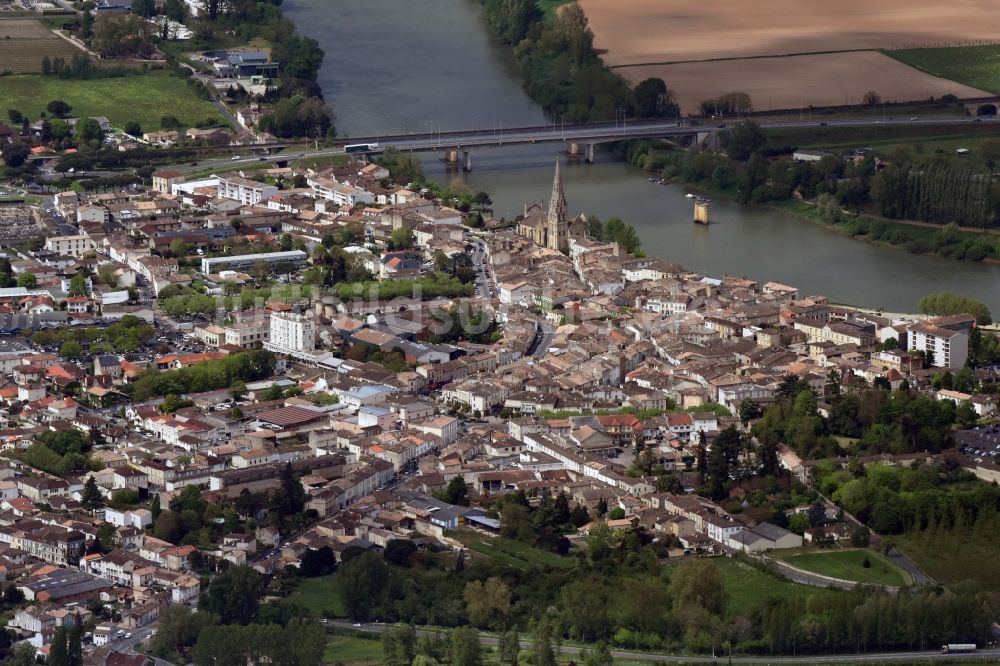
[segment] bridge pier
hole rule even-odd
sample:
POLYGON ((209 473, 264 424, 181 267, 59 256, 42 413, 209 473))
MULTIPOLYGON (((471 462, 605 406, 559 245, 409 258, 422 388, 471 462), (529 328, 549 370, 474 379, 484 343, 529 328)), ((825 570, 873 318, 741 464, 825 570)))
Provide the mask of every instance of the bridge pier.
POLYGON ((471 172, 472 168, 472 151, 466 150, 462 151, 463 159, 463 167, 465 172, 471 172))
POLYGON ((594 163, 594 150, 595 144, 592 143, 569 142, 566 153, 572 157, 583 157, 586 163, 594 163))

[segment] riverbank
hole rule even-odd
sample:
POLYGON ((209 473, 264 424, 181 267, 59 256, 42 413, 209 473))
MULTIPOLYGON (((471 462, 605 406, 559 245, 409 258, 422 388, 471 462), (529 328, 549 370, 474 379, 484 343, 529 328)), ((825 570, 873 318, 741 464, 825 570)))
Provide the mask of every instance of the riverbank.
MULTIPOLYGON (((849 211, 830 193, 819 193, 811 200, 791 198, 798 191, 787 183, 775 185, 767 170, 777 162, 757 164, 757 183, 750 198, 743 193, 752 166, 729 160, 719 154, 680 152, 677 148, 665 149, 650 141, 622 143, 617 149, 628 162, 647 171, 658 172, 669 183, 694 189, 703 194, 718 198, 722 197, 745 204, 748 198, 759 205, 788 213, 798 218, 807 220, 837 233, 875 246, 919 254, 976 262, 1000 263, 1000 231, 989 228, 972 228, 901 219, 892 219, 858 211, 849 211)), ((789 162, 789 169, 810 168, 808 163, 789 162)))

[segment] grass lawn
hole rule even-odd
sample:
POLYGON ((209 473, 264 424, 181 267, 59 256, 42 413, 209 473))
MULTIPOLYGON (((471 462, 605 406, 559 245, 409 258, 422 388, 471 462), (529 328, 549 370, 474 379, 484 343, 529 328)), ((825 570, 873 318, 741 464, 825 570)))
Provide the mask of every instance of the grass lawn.
POLYGON ((334 617, 346 617, 346 612, 343 607, 342 601, 337 589, 337 579, 333 574, 322 577, 303 579, 299 584, 296 590, 289 596, 290 600, 300 603, 316 615, 321 616, 327 611, 331 612, 334 617))
POLYGON ((377 639, 373 640, 355 637, 339 636, 334 636, 327 644, 323 654, 324 663, 342 663, 346 665, 357 664, 380 664, 383 660, 383 651, 381 641, 377 639))
POLYGON ((574 565, 574 560, 515 541, 499 537, 491 538, 470 530, 459 530, 449 535, 460 540, 471 550, 502 562, 518 569, 527 570, 537 566, 546 566, 558 568, 568 568, 574 565))
POLYGON ((968 85, 995 94, 1000 93, 1000 45, 991 45, 885 51, 889 56, 911 66, 934 75, 968 85))
POLYGON ((714 563, 723 570, 725 588, 728 595, 726 613, 727 618, 749 615, 770 599, 782 599, 794 596, 836 595, 840 593, 836 591, 799 585, 778 576, 761 571, 741 562, 728 558, 715 558, 714 563))
POLYGON ((119 78, 84 80, 66 80, 38 75, 7 76, 0 81, 0 109, 16 109, 31 118, 37 118, 51 100, 60 99, 70 104, 74 116, 106 116, 115 127, 121 128, 129 121, 138 121, 145 132, 161 129, 160 120, 163 116, 172 115, 188 126, 210 118, 222 122, 223 118, 210 102, 197 97, 185 81, 164 72, 151 73, 119 78))
POLYGON ((900 586, 910 582, 910 577, 878 552, 864 549, 854 549, 852 550, 839 550, 819 551, 786 556, 784 560, 795 567, 822 575, 869 584, 877 584, 891 586, 900 586), (866 569, 862 564, 867 556, 871 566, 866 569))

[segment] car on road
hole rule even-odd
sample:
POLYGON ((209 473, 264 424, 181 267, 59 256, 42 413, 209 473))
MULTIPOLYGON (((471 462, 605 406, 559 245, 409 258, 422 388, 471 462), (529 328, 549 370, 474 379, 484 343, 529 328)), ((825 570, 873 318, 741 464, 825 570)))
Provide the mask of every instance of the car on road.
POLYGON ((237 155, 236 155, 231 158, 233 161, 242 159, 241 156, 237 155))
POLYGON ((128 639, 132 638, 132 633, 128 632, 130 633, 126 633, 124 637, 126 638, 124 639, 128 639))

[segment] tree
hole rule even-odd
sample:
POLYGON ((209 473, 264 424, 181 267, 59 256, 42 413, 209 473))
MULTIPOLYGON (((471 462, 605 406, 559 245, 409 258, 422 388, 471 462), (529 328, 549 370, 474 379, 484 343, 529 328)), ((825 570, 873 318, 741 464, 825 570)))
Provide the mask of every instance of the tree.
POLYGON ((68 116, 72 109, 70 105, 61 100, 52 100, 46 105, 46 110, 49 114, 58 118, 64 118, 68 116))
POLYGON ((661 117, 672 114, 676 107, 673 103, 665 82, 659 78, 652 77, 644 80, 637 84, 634 90, 635 115, 640 118, 650 118, 661 117))
POLYGON ((337 575, 341 582, 339 589, 347 615, 355 620, 370 621, 372 606, 380 603, 383 591, 387 585, 391 584, 392 571, 380 556, 369 550, 341 565, 337 575))
POLYGON ((173 657, 184 650, 192 647, 197 643, 199 634, 204 626, 212 622, 211 617, 201 614, 195 615, 188 606, 181 604, 170 604, 161 609, 157 618, 157 630, 155 635, 150 638, 149 648, 155 656, 165 659, 173 657))
POLYGON ((410 624, 389 629, 383 633, 382 644, 386 666, 409 666, 416 655, 416 648, 417 640, 415 628, 410 624))
POLYGON ((104 133, 97 120, 90 118, 80 118, 75 125, 74 139, 78 145, 84 145, 99 146, 103 139, 104 133))
POLYGON ((956 410, 956 420, 961 427, 966 429, 971 428, 975 425, 978 420, 978 415, 973 406, 969 401, 965 400, 960 403, 956 410))
POLYGON ((126 133, 134 137, 141 137, 143 132, 140 123, 133 121, 128 121, 125 125, 125 133, 126 133))
POLYGON ((752 121, 744 121, 721 133, 720 137, 721 145, 731 159, 742 161, 746 161, 754 154, 762 150, 767 142, 766 136, 758 124, 752 121))
POLYGON ((511 610, 511 591, 508 585, 499 578, 490 576, 485 582, 473 581, 466 585, 463 594, 470 622, 476 627, 498 630, 506 627, 511 610))
POLYGON ((256 618, 263 589, 259 574, 252 568, 244 565, 230 568, 212 580, 208 588, 199 600, 199 610, 218 615, 222 624, 248 624, 256 618))
POLYGON ((85 39, 90 39, 93 35, 94 16, 88 11, 83 11, 81 19, 81 36, 85 39))
POLYGON ((938 316, 945 316, 959 314, 968 314, 975 317, 977 325, 984 326, 993 323, 989 308, 982 302, 957 294, 949 292, 939 292, 928 295, 921 299, 918 305, 918 309, 921 313, 938 316))
MULTIPOLYGON (((7 666, 34 666, 37 664, 36 659, 36 649, 29 641, 23 641, 17 645, 13 653, 8 656, 4 663, 7 666)), ((51 664, 51 651, 48 663, 51 664)))
POLYGON ((518 660, 520 649, 520 640, 516 629, 512 628, 498 633, 497 640, 497 649, 499 662, 507 666, 518 666, 518 660))
POLYGON ((50 666, 70 666, 68 646, 68 633, 67 626, 64 624, 58 627, 54 634, 50 648, 50 652, 46 663, 50 666))
POLYGON ((97 17, 94 24, 94 31, 92 42, 95 50, 104 55, 116 57, 145 54, 151 50, 152 46, 151 42, 152 26, 145 18, 137 14, 129 13, 105 13, 97 17))
POLYGON ((762 412, 758 403, 751 398, 744 398, 740 403, 738 410, 739 417, 742 425, 746 428, 750 421, 760 417, 762 412))
POLYGON ((164 7, 164 15, 172 21, 183 24, 187 17, 187 12, 185 3, 181 0, 166 0, 164 7))
POLYGON ((190 254, 191 246, 180 238, 175 238, 170 243, 169 247, 171 255, 178 258, 187 256, 190 254))
POLYGON ((16 109, 8 109, 7 113, 9 119, 12 124, 19 125, 23 123, 24 117, 20 111, 16 109))
POLYGON ((68 663, 71 666, 83 666, 82 638, 84 629, 83 625, 83 621, 79 612, 77 612, 74 617, 68 631, 67 643, 68 663))
POLYGON ((451 504, 462 505, 468 505, 468 488, 462 475, 455 475, 449 482, 441 496, 440 499, 451 504))
POLYGON ((69 296, 85 296, 87 293, 87 287, 86 278, 82 273, 78 273, 70 280, 69 289, 69 296))
POLYGON ((583 662, 583 666, 613 666, 613 659, 607 644, 602 641, 597 646, 594 652, 586 655, 583 662))
POLYGON ((557 666, 556 656, 552 644, 553 630, 547 618, 542 618, 536 622, 536 626, 534 638, 532 646, 532 666, 557 666))
POLYGON ((37 278, 32 272, 22 272, 17 277, 17 286, 29 289, 33 289, 37 288, 37 278))
POLYGON ((408 566, 412 557, 417 551, 417 546, 409 539, 390 539, 386 544, 383 554, 385 560, 391 564, 396 566, 403 567, 408 566))
POLYGON ((104 498, 97 484, 94 476, 90 476, 85 485, 82 497, 81 503, 84 508, 92 512, 96 511, 104 505, 104 498))
POLYGON ((405 227, 400 227, 391 233, 390 239, 393 249, 398 250, 409 249, 414 245, 415 239, 412 231, 405 227))
POLYGON ((869 90, 862 97, 862 103, 867 106, 874 106, 880 103, 882 98, 880 96, 877 92, 869 90))
POLYGON ((68 340, 62 344, 59 354, 66 358, 77 358, 83 354, 83 350, 81 344, 74 340, 68 340))
POLYGON ((325 575, 331 572, 335 567, 336 562, 334 554, 332 550, 329 546, 324 546, 318 549, 309 549, 303 555, 300 562, 300 571, 303 576, 307 578, 317 577, 325 575))
POLYGON ((137 15, 148 18, 154 16, 156 13, 156 6, 154 0, 133 0, 131 7, 131 12, 137 15))
POLYGON ((721 571, 711 560, 686 560, 676 567, 671 577, 669 589, 675 611, 690 607, 699 607, 715 615, 721 615, 725 608, 726 594, 721 571))
POLYGON ((279 477, 280 484, 273 499, 273 506, 282 518, 300 513, 303 511, 307 497, 301 483, 295 475, 290 463, 286 463, 279 477))
POLYGON ((5 146, 2 152, 4 162, 8 167, 17 168, 23 166, 30 154, 30 148, 26 143, 20 142, 15 143, 5 146))
POLYGON ((483 662, 481 646, 478 633, 474 628, 465 627, 452 630, 449 654, 451 666, 481 666, 483 662))

